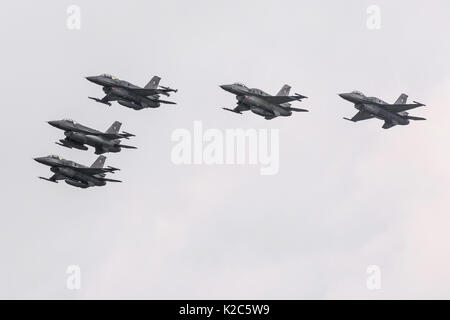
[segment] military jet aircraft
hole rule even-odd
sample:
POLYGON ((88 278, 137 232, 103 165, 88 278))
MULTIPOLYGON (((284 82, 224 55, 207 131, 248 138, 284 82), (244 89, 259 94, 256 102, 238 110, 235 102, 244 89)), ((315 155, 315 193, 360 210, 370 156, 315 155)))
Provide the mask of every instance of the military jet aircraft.
POLYGON ((352 91, 354 92, 338 94, 339 96, 348 101, 352 102, 359 111, 354 117, 350 119, 344 117, 345 120, 356 122, 369 119, 376 118, 384 121, 382 128, 387 129, 397 125, 408 125, 410 121, 408 120, 426 120, 425 118, 410 116, 406 110, 414 109, 415 108, 425 106, 424 104, 414 101, 414 104, 406 104, 408 96, 405 94, 401 94, 394 104, 389 104, 375 97, 367 97, 359 91, 352 91))
POLYGON ((72 161, 64 159, 55 155, 35 158, 34 160, 40 163, 51 167, 50 170, 55 174, 49 178, 39 177, 41 179, 56 183, 60 180, 65 180, 66 183, 73 186, 81 188, 86 188, 94 186, 104 186, 108 182, 122 182, 118 180, 105 178, 106 173, 112 173, 120 169, 110 167, 104 168, 106 157, 102 155, 98 157, 96 161, 89 167, 84 166, 72 161))
POLYGON ((136 149, 136 147, 121 144, 120 138, 128 139, 134 136, 133 134, 126 132, 119 133, 121 122, 115 121, 105 133, 82 125, 70 119, 64 119, 62 120, 48 121, 49 124, 59 129, 64 130, 65 139, 62 139, 55 143, 68 148, 75 148, 81 150, 87 150, 86 144, 95 148, 95 154, 102 154, 108 152, 120 152, 122 148, 136 149))
POLYGON ((299 112, 308 112, 308 110, 291 107, 289 102, 294 101, 300 101, 306 97, 297 93, 293 96, 288 95, 291 88, 289 85, 284 85, 275 97, 270 95, 259 89, 246 87, 244 84, 238 83, 219 86, 224 90, 236 95, 237 105, 234 109, 224 108, 222 109, 240 114, 244 111, 248 111, 249 110, 258 115, 263 116, 267 121, 279 116, 292 116, 292 111, 299 112))
POLYGON ((108 74, 103 74, 98 76, 92 76, 86 77, 86 79, 98 85, 102 86, 106 96, 101 99, 90 97, 89 98, 97 102, 103 103, 111 106, 110 101, 116 101, 123 106, 131 108, 135 110, 140 110, 146 108, 157 108, 162 104, 177 104, 174 102, 159 99, 160 95, 170 96, 170 92, 177 92, 177 89, 173 89, 168 87, 160 86, 159 85, 161 78, 155 75, 144 88, 137 86, 108 74))

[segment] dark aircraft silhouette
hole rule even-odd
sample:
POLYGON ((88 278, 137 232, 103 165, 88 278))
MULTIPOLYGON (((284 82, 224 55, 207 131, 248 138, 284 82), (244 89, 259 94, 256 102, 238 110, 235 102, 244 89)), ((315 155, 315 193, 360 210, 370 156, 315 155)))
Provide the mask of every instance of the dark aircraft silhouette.
POLYGON ((125 132, 119 133, 121 122, 115 121, 105 133, 85 126, 80 124, 75 121, 68 119, 61 120, 49 121, 48 123, 53 126, 64 131, 65 139, 62 139, 55 143, 68 148, 75 148, 81 150, 87 150, 86 144, 95 148, 95 154, 102 154, 108 152, 120 152, 122 148, 136 149, 136 147, 121 144, 120 138, 128 139, 135 135, 125 132))
POLYGON ((407 125, 411 122, 408 120, 426 120, 425 118, 410 116, 406 110, 414 109, 415 108, 425 106, 424 104, 414 101, 414 104, 406 104, 408 96, 405 94, 401 94, 394 104, 389 104, 375 97, 367 97, 359 91, 352 91, 354 92, 338 94, 339 96, 348 101, 352 102, 359 111, 353 118, 349 119, 344 117, 344 119, 355 122, 375 118, 377 118, 384 121, 382 128, 387 129, 397 125, 407 125))
POLYGON ((106 158, 106 157, 102 155, 98 157, 96 161, 89 167, 77 163, 73 161, 67 160, 55 155, 49 155, 51 156, 40 157, 33 159, 37 162, 51 167, 50 170, 55 174, 49 178, 39 177, 41 179, 56 183, 60 180, 64 180, 67 184, 84 189, 89 187, 98 186, 104 186, 108 182, 122 182, 118 180, 105 178, 106 173, 112 173, 120 169, 111 167, 103 168, 106 158))
POLYGON ((219 86, 224 90, 236 95, 237 105, 234 109, 222 108, 225 110, 240 114, 244 111, 248 111, 249 110, 258 115, 264 117, 267 121, 279 116, 291 116, 293 111, 296 112, 308 112, 308 110, 291 107, 289 102, 294 101, 300 101, 306 97, 297 93, 293 96, 289 96, 290 86, 286 85, 285 84, 275 97, 270 95, 259 89, 253 88, 249 88, 240 83, 236 83, 232 84, 219 86))
POLYGON ((90 97, 89 98, 95 101, 109 105, 111 105, 110 101, 116 101, 122 105, 135 110, 140 110, 146 108, 157 108, 162 104, 177 104, 173 102, 159 99, 160 95, 170 96, 170 92, 177 92, 177 90, 168 87, 160 86, 159 87, 160 77, 154 76, 144 88, 134 85, 126 81, 117 78, 108 74, 103 74, 98 76, 92 76, 86 77, 86 79, 98 85, 102 86, 106 96, 101 99, 90 97))

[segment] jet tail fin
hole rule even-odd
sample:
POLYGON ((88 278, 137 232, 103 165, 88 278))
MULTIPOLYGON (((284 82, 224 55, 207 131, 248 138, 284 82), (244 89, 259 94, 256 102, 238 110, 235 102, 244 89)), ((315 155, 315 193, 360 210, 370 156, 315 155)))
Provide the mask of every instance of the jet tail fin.
POLYGON ((119 121, 115 121, 106 131, 105 133, 110 134, 117 134, 119 131, 122 124, 119 121))
POLYGON ((396 100, 394 104, 406 104, 408 96, 409 95, 403 94, 401 94, 397 100, 396 100))
POLYGON ((154 76, 147 84, 144 88, 145 89, 157 89, 158 85, 159 87, 159 83, 161 79, 161 78, 157 76, 154 76))
POLYGON ((289 85, 285 84, 280 90, 277 94, 277 96, 288 96, 291 88, 289 85))
POLYGON ((105 163, 106 157, 102 155, 100 155, 91 166, 91 168, 103 168, 103 167, 105 163))

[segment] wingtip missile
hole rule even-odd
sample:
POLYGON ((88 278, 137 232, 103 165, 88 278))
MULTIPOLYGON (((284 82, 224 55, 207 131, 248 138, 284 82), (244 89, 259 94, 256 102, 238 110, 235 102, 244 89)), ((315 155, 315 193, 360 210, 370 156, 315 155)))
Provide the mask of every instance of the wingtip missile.
POLYGON ((161 89, 171 92, 175 92, 175 94, 178 90, 179 89, 175 89, 168 87, 164 86, 160 86, 160 88, 163 88, 161 89))
POLYGON ((414 103, 420 106, 427 106, 425 104, 415 101, 413 101, 414 103))
POLYGON ((223 109, 234 113, 241 114, 242 114, 242 112, 227 108, 223 107, 221 108, 223 109))
POLYGON ((154 100, 159 103, 164 104, 176 105, 177 103, 172 101, 162 100, 154 100))
POLYGON ((69 146, 58 142, 56 142, 54 143, 60 146, 66 147, 71 149, 73 148, 69 146))
POLYGON ((353 120, 345 117, 343 117, 343 119, 353 122, 355 122, 353 120))
POLYGON ((88 98, 100 103, 107 104, 105 105, 111 106, 111 103, 103 101, 100 99, 94 97, 90 97, 90 95, 88 98))
POLYGON ((309 98, 305 96, 297 93, 295 93, 295 95, 298 99, 302 99, 309 98))
POLYGON ((57 181, 49 179, 50 178, 47 178, 39 176, 38 178, 42 179, 43 180, 55 183, 59 183, 57 181))
POLYGON ((295 107, 290 107, 289 109, 290 111, 299 112, 308 112, 310 111, 306 109, 294 108, 295 107))
POLYGON ((133 134, 125 131, 122 131, 120 135, 124 138, 126 139, 130 139, 128 138, 133 137, 137 136, 133 134))
POLYGON ((102 178, 101 180, 107 182, 116 182, 120 183, 123 181, 119 180, 106 178, 102 178))
POLYGON ((119 144, 119 145, 116 146, 127 149, 137 149, 137 148, 136 146, 132 146, 119 144))
POLYGON ((421 121, 426 120, 426 118, 420 117, 410 116, 406 116, 406 118, 410 120, 421 121))

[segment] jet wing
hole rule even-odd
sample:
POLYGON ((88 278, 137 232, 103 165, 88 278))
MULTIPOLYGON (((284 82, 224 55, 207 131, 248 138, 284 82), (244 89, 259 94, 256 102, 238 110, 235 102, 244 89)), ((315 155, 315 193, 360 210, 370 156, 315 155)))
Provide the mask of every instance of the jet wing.
POLYGON ((135 94, 146 97, 158 94, 158 90, 156 89, 135 88, 134 88, 126 88, 127 90, 128 91, 135 94))
POLYGON ((119 169, 111 167, 103 168, 82 167, 69 167, 72 169, 76 171, 90 175, 112 172, 119 170, 119 169))
POLYGON ((110 140, 122 138, 126 137, 119 134, 109 133, 105 133, 97 131, 90 131, 77 128, 73 128, 75 129, 72 129, 65 132, 74 132, 81 133, 85 135, 93 136, 97 136, 105 138, 110 140))
MULTIPOLYGON (((93 136, 97 136, 110 140, 125 138, 127 139, 127 138, 131 136, 126 134, 116 133, 105 133, 99 132, 95 133, 83 132, 84 134, 93 136)), ((132 136, 134 136, 135 135, 130 135, 132 136)))
POLYGON ((298 94, 293 95, 295 96, 267 96, 251 93, 246 93, 246 95, 250 95, 255 96, 268 102, 273 104, 278 105, 294 101, 302 101, 300 100, 308 97, 298 94))
POLYGON ((350 121, 356 122, 373 118, 375 117, 371 114, 367 112, 361 111, 359 111, 354 117, 350 119, 346 118, 343 118, 350 121))
POLYGON ((96 131, 93 130, 91 131, 79 128, 74 128, 68 131, 71 132, 78 132, 86 135, 97 136, 105 138, 111 140, 124 138, 127 139, 130 137, 134 137, 135 135, 124 131, 121 133, 110 133, 102 132, 95 130, 96 131))
POLYGON ((413 104, 375 104, 383 108, 388 111, 395 113, 397 113, 408 110, 413 109, 419 107, 425 106, 426 105, 415 101, 414 102, 413 104))

